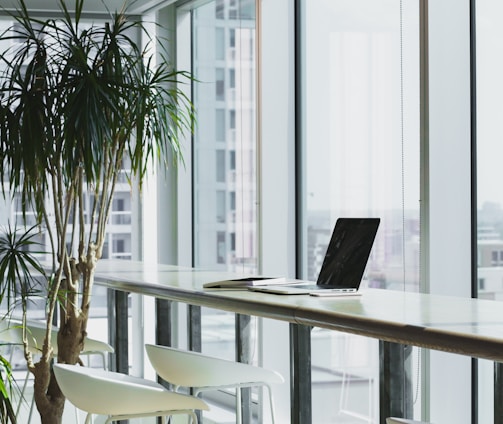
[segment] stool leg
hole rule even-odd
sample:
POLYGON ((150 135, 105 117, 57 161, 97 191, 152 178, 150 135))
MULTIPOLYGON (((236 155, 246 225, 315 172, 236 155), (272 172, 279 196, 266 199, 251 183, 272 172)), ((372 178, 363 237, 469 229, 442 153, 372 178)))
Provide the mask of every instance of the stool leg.
POLYGON ((75 420, 76 424, 79 424, 80 422, 78 410, 75 406, 74 408, 75 414, 75 420))
POLYGON ((29 416, 28 422, 31 422, 33 412, 35 404, 35 401, 34 394, 33 394, 30 405, 29 416))
POLYGON ((196 413, 194 411, 190 411, 192 412, 189 412, 190 423, 193 424, 198 424, 198 419, 196 413))
POLYGON ((267 388, 269 399, 270 407, 272 424, 275 424, 275 412, 274 408, 273 397, 271 388, 267 383, 265 386, 266 390, 267 388))
POLYGON ((236 424, 242 424, 242 420, 241 401, 241 388, 237 387, 239 388, 236 388, 236 424))
POLYGON ((30 372, 28 369, 23 383, 23 386, 20 392, 20 397, 16 410, 15 416, 18 417, 19 415, 21 406, 25 399, 25 392, 27 387, 30 374, 30 372))
POLYGON ((105 352, 98 352, 98 355, 99 353, 102 359, 102 363, 103 369, 106 369, 106 356, 105 352))

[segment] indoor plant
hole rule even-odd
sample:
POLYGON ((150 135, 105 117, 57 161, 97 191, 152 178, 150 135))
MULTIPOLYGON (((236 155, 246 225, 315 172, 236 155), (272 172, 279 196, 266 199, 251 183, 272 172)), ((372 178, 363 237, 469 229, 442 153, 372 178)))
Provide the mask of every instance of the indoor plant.
POLYGON ((58 342, 58 361, 73 364, 77 363, 85 335, 96 263, 101 257, 114 189, 124 160, 130 162, 130 180, 135 178, 140 187, 147 171, 147 163, 155 157, 180 159, 179 131, 192 129, 193 108, 177 85, 180 79, 191 79, 187 73, 173 70, 164 57, 154 66, 156 59, 150 52, 152 45, 139 49, 135 37, 140 33, 147 35, 140 21, 128 16, 126 9, 111 14, 110 21, 102 25, 82 26, 83 0, 75 0, 75 12, 70 13, 64 0, 58 0, 61 10, 61 18, 45 20, 31 16, 23 0, 18 0, 18 9, 13 16, 16 25, 2 35, 0 39, 15 39, 14 49, 2 53, 0 58, 5 69, 0 78, 0 175, 8 176, 3 189, 20 196, 23 211, 35 210, 38 222, 43 223, 52 245, 54 268, 52 277, 48 279, 46 323, 49 329, 59 303, 59 332, 57 341, 51 339, 48 331, 39 362, 35 362, 26 351, 28 366, 35 379, 35 401, 43 423, 60 423, 65 400, 51 372, 52 344, 58 342), (92 192, 92 205, 86 211, 84 199, 85 190, 92 192))
MULTIPOLYGON (((0 302, 3 311, 0 320, 8 321, 13 311, 19 306, 24 312, 30 296, 38 294, 36 276, 44 277, 45 272, 36 255, 41 254, 39 243, 35 240, 39 230, 35 227, 29 228, 25 231, 9 224, 4 228, 0 228, 0 302)), ((11 365, 6 357, 0 355, 0 423, 16 423, 16 416, 11 403, 11 397, 13 385, 13 378, 11 365)), ((6 331, 8 325, 2 325, 2 331, 6 331)), ((8 340, 6 340, 3 344, 9 344, 8 340)), ((24 321, 27 315, 23 314, 24 321)))

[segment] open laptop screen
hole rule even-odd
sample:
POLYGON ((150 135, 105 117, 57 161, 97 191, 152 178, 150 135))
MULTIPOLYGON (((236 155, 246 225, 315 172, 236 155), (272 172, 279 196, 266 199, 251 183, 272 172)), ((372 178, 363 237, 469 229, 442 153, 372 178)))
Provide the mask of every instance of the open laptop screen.
POLYGON ((370 254, 380 221, 380 218, 339 218, 334 229, 317 281, 317 285, 326 286, 358 287, 363 275, 370 254))

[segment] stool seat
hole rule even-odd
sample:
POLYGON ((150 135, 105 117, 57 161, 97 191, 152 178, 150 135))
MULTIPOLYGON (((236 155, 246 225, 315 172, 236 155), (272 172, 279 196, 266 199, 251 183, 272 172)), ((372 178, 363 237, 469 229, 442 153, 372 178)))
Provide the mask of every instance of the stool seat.
POLYGON ((198 422, 193 411, 198 410, 207 410, 209 406, 203 401, 193 396, 176 393, 169 391, 159 384, 152 381, 119 373, 93 368, 64 364, 54 364, 54 373, 62 392, 69 401, 78 408, 88 413, 86 424, 93 414, 108 415, 107 423, 119 420, 137 417, 163 417, 176 414, 186 414, 192 417, 193 423, 198 422))
MULTIPOLYGON (((34 354, 40 354, 45 336, 46 328, 46 323, 33 320, 28 320, 26 324, 26 334, 28 345, 28 350, 34 354)), ((14 318, 3 322, 0 334, 0 338, 4 341, 9 343, 22 345, 22 320, 14 318)), ((113 347, 105 342, 91 338, 86 337, 84 341, 84 348, 80 355, 86 355, 110 353, 114 352, 113 347)), ((58 355, 57 336, 58 328, 52 325, 51 332, 52 345, 54 357, 58 355)))
POLYGON ((194 352, 163 346, 147 344, 146 349, 149 360, 159 376, 167 382, 173 384, 176 388, 185 387, 194 389, 195 394, 205 391, 227 388, 235 388, 237 392, 237 403, 236 408, 237 422, 241 423, 240 408, 240 388, 264 386, 268 389, 272 420, 274 423, 274 409, 271 388, 271 384, 279 384, 284 382, 283 378, 278 372, 251 365, 208 356, 198 352, 194 352))
POLYGON ((197 352, 187 351, 174 348, 156 345, 146 345, 146 349, 150 362, 161 378, 168 382, 177 386, 190 387, 220 387, 242 385, 256 385, 260 382, 271 384, 284 382, 283 378, 278 372, 251 365, 208 356, 197 352))

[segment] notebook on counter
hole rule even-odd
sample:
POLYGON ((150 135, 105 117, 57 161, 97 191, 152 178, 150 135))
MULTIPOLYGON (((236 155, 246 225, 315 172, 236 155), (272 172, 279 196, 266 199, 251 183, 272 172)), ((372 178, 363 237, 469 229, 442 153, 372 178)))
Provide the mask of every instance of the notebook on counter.
POLYGON ((226 288, 245 288, 255 286, 261 286, 271 284, 277 285, 282 284, 286 284, 287 280, 283 277, 270 277, 254 276, 252 277, 247 277, 232 279, 208 282, 203 284, 203 288, 217 288, 221 289, 226 288))
POLYGON ((268 285, 248 287, 249 290, 277 294, 310 294, 316 296, 357 295, 361 282, 371 251, 380 222, 380 218, 339 218, 336 223, 316 282, 299 283, 299 280, 291 280, 291 284, 268 285))

